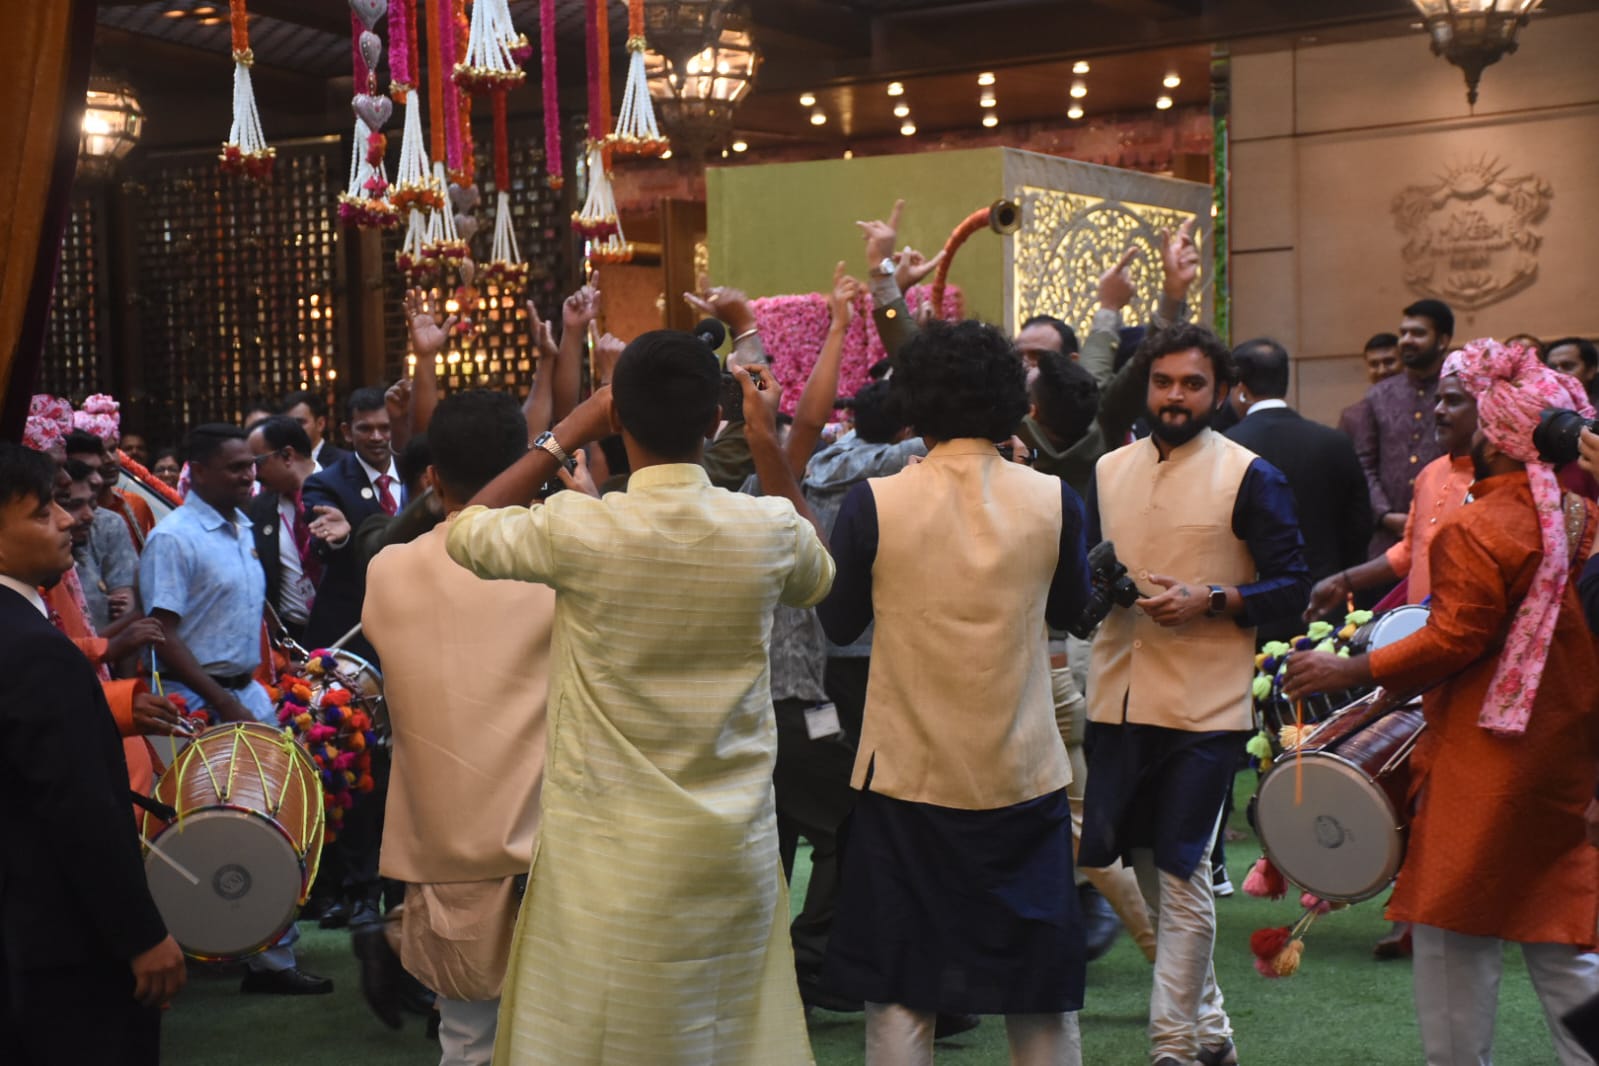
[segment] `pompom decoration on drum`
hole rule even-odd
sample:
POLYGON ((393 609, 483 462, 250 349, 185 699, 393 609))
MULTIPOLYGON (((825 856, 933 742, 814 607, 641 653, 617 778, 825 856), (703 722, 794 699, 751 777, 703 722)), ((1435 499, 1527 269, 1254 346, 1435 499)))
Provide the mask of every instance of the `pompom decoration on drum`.
POLYGON ((371 772, 371 748, 377 744, 375 725, 366 700, 339 669, 333 653, 317 649, 301 667, 302 673, 285 673, 273 694, 278 704, 278 721, 303 743, 320 776, 324 795, 328 840, 336 839, 347 811, 355 804, 357 795, 373 791, 374 783, 371 772))

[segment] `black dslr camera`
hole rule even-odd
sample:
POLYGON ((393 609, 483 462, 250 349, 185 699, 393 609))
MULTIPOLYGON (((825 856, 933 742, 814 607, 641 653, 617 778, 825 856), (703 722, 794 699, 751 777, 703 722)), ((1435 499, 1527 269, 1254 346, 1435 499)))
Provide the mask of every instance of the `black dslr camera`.
POLYGON ((1554 465, 1562 465, 1579 459, 1579 435, 1584 428, 1599 433, 1599 420, 1588 420, 1576 411, 1556 408, 1547 408, 1541 413, 1539 423, 1533 433, 1533 440, 1540 459, 1554 465))
POLYGON ((1113 542, 1107 540, 1095 545, 1087 554, 1090 582, 1090 594, 1076 623, 1068 627, 1068 632, 1080 639, 1088 639, 1095 629, 1109 614, 1113 606, 1130 607, 1143 595, 1129 575, 1127 567, 1118 561, 1113 542))

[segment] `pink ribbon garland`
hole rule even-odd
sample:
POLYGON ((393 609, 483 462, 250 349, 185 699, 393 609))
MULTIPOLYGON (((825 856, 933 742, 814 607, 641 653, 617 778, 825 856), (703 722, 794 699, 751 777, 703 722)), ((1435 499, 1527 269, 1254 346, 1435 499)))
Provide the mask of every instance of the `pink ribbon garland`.
POLYGON ((545 133, 545 165, 552 187, 560 188, 564 182, 557 79, 555 36, 555 0, 541 0, 540 22, 543 110, 545 133))
POLYGON ((414 17, 410 0, 391 0, 389 18, 391 81, 396 85, 412 88, 410 28, 414 17))
POLYGON ((588 135, 590 140, 598 140, 604 136, 605 118, 602 111, 603 103, 600 88, 599 30, 598 25, 600 0, 585 0, 585 39, 587 58, 588 118, 588 135))
POLYGON ((446 168, 452 172, 460 171, 462 155, 462 147, 458 93, 452 75, 457 58, 455 10, 455 0, 446 0, 442 4, 437 26, 443 68, 434 75, 442 80, 446 145, 446 168))

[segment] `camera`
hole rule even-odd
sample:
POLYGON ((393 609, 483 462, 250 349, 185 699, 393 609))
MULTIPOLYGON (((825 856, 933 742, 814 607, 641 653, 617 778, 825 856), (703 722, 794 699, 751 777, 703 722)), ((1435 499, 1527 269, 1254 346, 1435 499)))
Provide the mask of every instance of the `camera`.
POLYGON ((1075 624, 1068 627, 1068 632, 1080 639, 1087 639, 1110 612, 1113 606, 1130 607, 1143 595, 1129 575, 1127 567, 1117 559, 1113 542, 1107 540, 1095 545, 1087 554, 1090 582, 1089 596, 1075 624))
POLYGON ((1579 435, 1585 428, 1599 433, 1599 420, 1588 420, 1576 411, 1557 408, 1547 408, 1541 413, 1538 426, 1533 431, 1533 441, 1541 460, 1554 465, 1561 465, 1575 461, 1579 458, 1579 435))

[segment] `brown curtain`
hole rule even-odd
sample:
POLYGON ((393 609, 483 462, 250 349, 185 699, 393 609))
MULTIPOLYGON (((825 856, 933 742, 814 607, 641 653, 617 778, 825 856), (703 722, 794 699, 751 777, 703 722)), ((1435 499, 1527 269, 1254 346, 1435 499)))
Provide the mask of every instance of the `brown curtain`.
POLYGON ((0 0, 0 24, 6 28, 8 62, 0 64, 0 188, 7 191, 0 199, 0 423, 0 439, 19 440, 43 352, 63 230, 67 217, 93 42, 96 0, 0 0))

